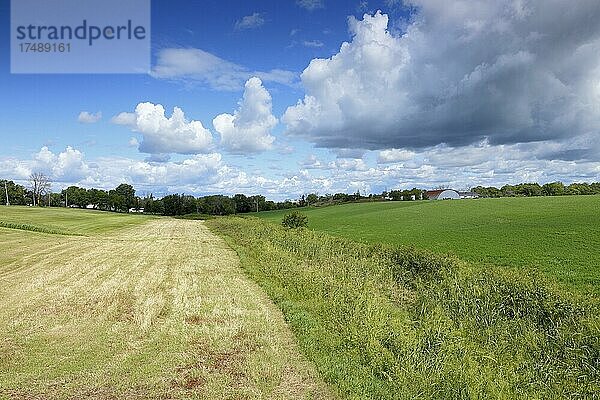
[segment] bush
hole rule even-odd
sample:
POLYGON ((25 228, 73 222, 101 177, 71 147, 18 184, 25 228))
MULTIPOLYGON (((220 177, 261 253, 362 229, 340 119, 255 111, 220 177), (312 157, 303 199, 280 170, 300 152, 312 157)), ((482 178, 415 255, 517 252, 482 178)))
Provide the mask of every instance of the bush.
POLYGON ((286 214, 283 218, 282 223, 283 227, 294 228, 306 227, 308 224, 308 220, 307 216, 297 211, 293 211, 292 213, 286 214))

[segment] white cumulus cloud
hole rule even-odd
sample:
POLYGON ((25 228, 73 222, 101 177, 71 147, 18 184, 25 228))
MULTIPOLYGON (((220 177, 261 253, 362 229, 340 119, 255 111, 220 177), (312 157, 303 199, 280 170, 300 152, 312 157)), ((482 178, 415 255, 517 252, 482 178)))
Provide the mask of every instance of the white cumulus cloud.
POLYGON ((89 124, 98 122, 102 117, 102 113, 101 112, 91 113, 86 111, 82 111, 78 116, 78 121, 81 123, 85 123, 89 124))
MULTIPOLYGON (((122 113, 113 118, 113 122, 129 126, 132 130, 141 134, 143 138, 138 148, 140 152, 154 154, 165 154, 169 153, 190 154, 206 153, 212 147, 212 133, 204 127, 200 121, 186 119, 184 112, 179 107, 174 107, 171 117, 166 116, 164 107, 160 104, 145 102, 137 105, 134 113, 122 113)), ((130 139, 129 144, 134 143, 130 139)))
POLYGON ((581 0, 576 6, 560 0, 515 1, 511 0, 413 0, 405 3, 414 7, 414 12, 401 35, 388 31, 388 16, 379 12, 359 20, 349 17, 349 24, 352 40, 341 45, 339 52, 328 59, 313 59, 301 75, 306 96, 286 110, 282 119, 289 134, 304 137, 321 147, 381 150, 393 148, 419 149, 444 143, 453 147, 468 145, 486 139, 493 145, 561 139, 598 132, 600 124, 600 92, 597 87, 600 77, 600 25, 600 3, 595 0, 581 0))
POLYGON ((239 108, 232 114, 221 114, 214 118, 213 123, 214 128, 221 136, 221 144, 228 150, 235 153, 253 153, 271 149, 275 138, 270 134, 272 129, 277 125, 277 119, 272 113, 272 100, 270 94, 263 86, 260 78, 254 77, 246 81, 243 97, 239 104, 239 108))
POLYGON ((134 113, 122 112, 112 117, 111 120, 112 123, 120 125, 131 126, 135 125, 136 121, 136 114, 134 113))
POLYGON ((415 157, 416 153, 412 151, 403 149, 388 149, 379 152, 377 159, 379 163, 389 163, 405 161, 411 160, 415 157))

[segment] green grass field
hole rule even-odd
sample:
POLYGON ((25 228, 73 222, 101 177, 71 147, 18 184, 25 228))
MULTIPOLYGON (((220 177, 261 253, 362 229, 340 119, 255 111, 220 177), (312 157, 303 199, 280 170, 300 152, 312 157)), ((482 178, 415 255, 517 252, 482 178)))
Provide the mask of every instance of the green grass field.
POLYGON ((68 235, 78 235, 101 234, 116 229, 139 224, 156 217, 134 214, 126 214, 89 210, 57 208, 46 208, 15 206, 0 208, 0 227, 21 227, 21 229, 68 235))
POLYGON ((598 307, 588 301, 586 296, 575 296, 569 291, 563 291, 542 275, 529 269, 516 270, 493 266, 482 268, 453 258, 436 255, 425 251, 378 244, 365 244, 307 229, 287 229, 256 218, 227 217, 207 221, 208 226, 224 237, 237 252, 247 273, 259 283, 281 309, 298 340, 302 351, 317 367, 322 377, 345 399, 550 399, 567 398, 594 399, 600 391, 600 324, 598 307))
MULTIPOLYGON (((310 228, 362 242, 412 245, 439 253, 452 252, 462 259, 481 265, 488 264, 521 268, 536 268, 581 292, 600 294, 600 196, 567 196, 559 197, 484 199, 455 201, 389 202, 350 204, 319 208, 310 208, 300 210, 308 216, 310 228)), ((277 211, 254 214, 275 223, 280 223, 283 215, 290 211, 277 211)))
POLYGON ((297 348, 295 341, 281 313, 259 287, 244 275, 236 255, 222 240, 211 233, 202 222, 66 209, 47 209, 0 206, 0 256, 0 399, 237 399, 246 398, 277 399, 330 398, 329 391, 297 348))

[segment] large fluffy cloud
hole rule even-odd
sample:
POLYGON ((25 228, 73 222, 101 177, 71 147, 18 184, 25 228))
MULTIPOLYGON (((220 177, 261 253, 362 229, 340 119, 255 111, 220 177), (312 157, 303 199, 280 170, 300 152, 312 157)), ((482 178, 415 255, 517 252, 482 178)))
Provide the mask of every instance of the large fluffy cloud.
POLYGON ((43 146, 30 160, 17 160, 11 158, 0 160, 0 172, 11 179, 26 181, 33 172, 40 172, 45 174, 53 180, 62 181, 76 181, 88 175, 90 171, 89 167, 84 160, 84 155, 81 151, 70 146, 67 146, 64 151, 57 154, 53 153, 47 146, 43 146))
POLYGON ((212 136, 210 131, 204 127, 200 121, 187 120, 183 111, 175 106, 171 117, 165 116, 165 110, 162 105, 145 102, 137 105, 134 113, 121 113, 111 119, 113 123, 129 126, 133 130, 143 135, 143 140, 139 146, 139 150, 144 153, 157 154, 177 153, 182 154, 195 154, 207 152, 211 148, 212 142, 212 136))
POLYGON ((270 133, 278 122, 272 113, 272 100, 270 94, 263 86, 260 78, 254 77, 246 81, 243 97, 239 104, 239 108, 232 114, 221 114, 214 118, 213 123, 215 129, 221 136, 221 143, 227 150, 237 153, 250 153, 264 151, 272 148, 272 144, 275 139, 270 133))
POLYGON ((322 147, 383 149, 388 148, 422 148, 443 143, 453 146, 461 146, 487 139, 492 145, 566 138, 586 134, 597 134, 600 123, 600 29, 600 1, 582 0, 575 5, 561 0, 476 0, 414 0, 410 3, 416 10, 403 35, 394 35, 388 31, 388 18, 386 14, 365 15, 363 20, 348 19, 353 41, 342 44, 338 53, 329 59, 314 59, 300 76, 307 95, 295 105, 287 109, 282 119, 287 125, 287 133, 305 137, 322 147))

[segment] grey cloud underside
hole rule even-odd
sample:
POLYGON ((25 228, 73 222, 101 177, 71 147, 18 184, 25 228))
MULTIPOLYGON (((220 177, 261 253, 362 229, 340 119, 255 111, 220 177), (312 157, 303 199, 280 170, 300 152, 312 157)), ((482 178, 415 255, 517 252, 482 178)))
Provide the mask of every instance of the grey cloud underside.
MULTIPOLYGON (((366 16, 363 21, 349 21, 354 39, 329 60, 315 60, 301 75, 308 98, 289 108, 283 119, 288 125, 288 134, 304 137, 321 147, 378 149, 393 148, 421 149, 443 143, 453 146, 463 146, 486 139, 493 145, 551 140, 559 141, 582 135, 598 135, 600 122, 600 2, 591 0, 574 3, 556 0, 514 1, 470 1, 415 0, 411 3, 418 11, 402 37, 389 35, 381 20, 385 15, 366 16)), ((582 148, 555 152, 555 156, 564 158, 591 157, 594 150, 582 148)))

